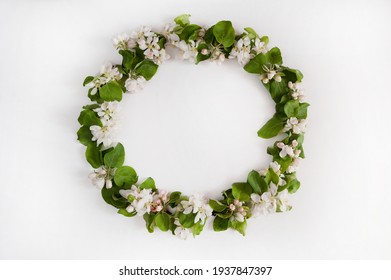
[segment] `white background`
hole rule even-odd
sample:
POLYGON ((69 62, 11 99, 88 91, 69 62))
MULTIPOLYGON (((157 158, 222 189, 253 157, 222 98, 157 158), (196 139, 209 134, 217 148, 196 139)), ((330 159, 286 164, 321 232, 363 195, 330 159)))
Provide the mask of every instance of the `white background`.
MULTIPOLYGON (((159 0, 137 1, 0 1, 0 82, 1 126, 0 141, 0 258, 5 259, 238 259, 334 259, 391 258, 391 186, 389 177, 391 152, 389 107, 391 101, 389 64, 391 60, 391 2, 385 1, 197 1, 159 0), (293 212, 249 220, 246 238, 234 232, 214 233, 209 225, 197 239, 182 241, 166 233, 147 234, 142 219, 129 219, 119 215, 101 199, 99 191, 92 186, 87 177, 91 169, 84 159, 84 147, 76 142, 77 118, 82 106, 88 103, 85 90, 81 85, 85 76, 95 74, 105 61, 120 61, 111 44, 111 38, 119 32, 136 30, 143 24, 159 28, 181 13, 191 13, 193 22, 209 26, 222 19, 232 20, 236 29, 251 26, 259 33, 270 37, 270 46, 278 46, 282 51, 285 65, 303 70, 306 93, 310 103, 309 126, 305 142, 306 158, 299 173, 302 187, 292 199, 293 212)), ((127 152, 126 162, 138 171, 140 178, 153 176, 159 187, 169 190, 180 190, 188 194, 200 191, 216 197, 233 182, 245 179, 249 170, 263 168, 269 160, 265 148, 273 142, 259 139, 255 133, 273 113, 273 103, 255 76, 247 74, 232 62, 219 66, 207 63, 195 66, 185 62, 168 61, 141 93, 126 96, 122 104, 122 128, 121 140, 127 152)))

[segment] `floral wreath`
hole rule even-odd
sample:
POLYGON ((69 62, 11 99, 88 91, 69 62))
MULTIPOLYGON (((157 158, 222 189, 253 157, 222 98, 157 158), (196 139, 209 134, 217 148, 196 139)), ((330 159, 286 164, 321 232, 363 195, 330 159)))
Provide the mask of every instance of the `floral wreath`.
POLYGON ((190 235, 200 235, 208 218, 214 216, 213 227, 214 231, 223 231, 231 228, 244 235, 248 218, 264 214, 289 211, 291 207, 288 201, 289 194, 296 192, 300 185, 295 172, 304 156, 303 145, 308 103, 303 102, 304 96, 300 84, 303 77, 300 71, 283 66, 280 50, 276 47, 268 49, 268 36, 261 37, 251 28, 244 28, 244 32, 237 34, 230 21, 220 21, 208 29, 189 22, 189 15, 182 15, 175 18, 174 23, 166 25, 162 33, 152 31, 150 27, 143 27, 137 32, 119 34, 113 41, 114 46, 122 57, 122 63, 114 65, 109 63, 105 64, 97 76, 87 76, 82 85, 89 87, 88 96, 94 104, 84 106, 78 119, 81 126, 77 133, 79 141, 86 146, 86 159, 95 170, 89 176, 95 186, 101 189, 102 198, 109 204, 117 208, 119 213, 127 217, 143 216, 148 231, 153 232, 156 227, 163 231, 170 231, 175 235, 185 239, 190 235), (246 182, 233 183, 232 187, 222 192, 222 197, 216 200, 208 198, 201 194, 186 196, 177 191, 169 192, 157 188, 153 179, 149 177, 138 185, 138 175, 132 167, 123 165, 125 155, 124 146, 116 141, 119 105, 124 92, 134 93, 143 89, 145 83, 154 76, 158 68, 169 56, 166 52, 166 47, 173 47, 178 49, 182 59, 197 63, 207 60, 217 61, 221 63, 228 59, 237 61, 249 73, 256 74, 275 102, 276 113, 258 132, 258 136, 267 139, 280 135, 284 136, 267 149, 267 153, 273 157, 269 166, 259 171, 253 170, 249 172, 246 182))

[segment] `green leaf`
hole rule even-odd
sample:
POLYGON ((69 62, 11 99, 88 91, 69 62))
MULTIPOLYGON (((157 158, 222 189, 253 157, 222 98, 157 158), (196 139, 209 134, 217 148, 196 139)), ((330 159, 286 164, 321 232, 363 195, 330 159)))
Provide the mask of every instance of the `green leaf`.
POLYGON ((204 227, 204 224, 201 223, 201 221, 197 221, 199 222, 195 223, 192 229, 193 236, 199 235, 202 231, 204 227))
POLYGON ((289 92, 289 89, 287 79, 286 81, 285 77, 282 77, 282 80, 279 82, 272 80, 269 84, 270 88, 269 93, 270 91, 271 96, 276 103, 278 103, 285 94, 286 96, 289 92))
POLYGON ((153 233, 154 232, 154 228, 156 224, 155 223, 155 219, 156 215, 152 214, 145 213, 143 216, 144 219, 146 223, 146 227, 149 233, 153 233))
POLYGON ((129 50, 120 50, 119 52, 122 56, 123 57, 122 64, 128 72, 132 69, 132 65, 135 59, 135 55, 136 56, 134 52, 129 50))
POLYGON ((181 212, 178 217, 181 225, 186 228, 191 228, 194 224, 194 220, 196 215, 195 213, 185 214, 182 212, 181 212))
POLYGON ((212 44, 214 42, 215 38, 214 34, 213 33, 214 26, 211 26, 205 33, 204 38, 202 39, 204 39, 206 44, 212 44))
POLYGON ((198 36, 198 33, 201 28, 201 26, 194 24, 190 24, 186 26, 179 35, 180 39, 185 41, 187 42, 190 40, 196 40, 198 36))
POLYGON ((98 168, 103 165, 102 153, 101 152, 100 148, 98 147, 97 146, 95 142, 90 142, 87 146, 86 152, 85 155, 87 160, 91 165, 92 167, 97 168, 98 168))
POLYGON ((281 53, 279 49, 280 48, 275 47, 273 48, 267 52, 266 56, 269 63, 274 64, 281 65, 283 63, 281 53))
POLYGON ((222 212, 227 209, 227 205, 225 205, 218 201, 210 199, 209 202, 210 207, 215 211, 218 212, 222 212))
POLYGON ((248 174, 248 176, 247 181, 250 185, 255 193, 261 194, 267 191, 268 189, 266 182, 263 177, 261 177, 259 173, 257 171, 253 170, 248 174))
POLYGON ((92 76, 88 76, 84 79, 83 84, 83 86, 85 86, 89 83, 94 80, 94 77, 92 76))
POLYGON ((248 73, 259 74, 264 72, 263 67, 261 67, 267 63, 267 59, 265 54, 261 53, 260 53, 252 59, 244 66, 244 70, 248 72, 248 73))
POLYGON ((120 166, 116 171, 114 177, 114 181, 117 186, 127 188, 125 187, 130 187, 135 184, 137 183, 138 177, 136 172, 132 167, 128 166, 120 166))
POLYGON ((119 209, 122 208, 126 208, 128 204, 128 203, 127 199, 126 199, 119 194, 120 187, 114 186, 112 188, 108 189, 104 187, 102 188, 101 192, 102 196, 106 203, 107 203, 119 209))
POLYGON ((143 76, 146 80, 150 80, 155 74, 158 68, 158 65, 157 65, 153 62, 149 60, 144 60, 137 64, 135 68, 135 74, 143 76))
POLYGON ((153 178, 150 177, 146 179, 139 187, 141 189, 149 189, 156 190, 155 180, 154 182, 153 178))
POLYGON ((298 111, 297 118, 300 119, 306 119, 307 117, 307 108, 311 105, 307 103, 300 103, 300 105, 298 111))
POLYGON ((275 184, 277 185, 280 179, 280 177, 270 168, 269 167, 269 172, 271 181, 275 184))
POLYGON ((296 179, 295 179, 290 182, 288 187, 287 188, 289 193, 295 193, 300 187, 300 182, 296 179))
POLYGON ((279 132, 283 129, 284 125, 284 120, 276 116, 273 116, 258 132, 258 136, 263 138, 265 139, 269 139, 279 134, 279 132))
POLYGON ((252 192, 252 187, 247 183, 234 183, 232 186, 232 193, 235 199, 237 199, 240 201, 246 201, 250 199, 250 196, 252 192))
POLYGON ((171 205, 176 205, 180 199, 181 197, 181 192, 175 191, 177 192, 173 192, 170 194, 170 198, 168 203, 171 205))
POLYGON ((287 117, 294 117, 298 115, 299 109, 299 102, 296 100, 289 100, 284 106, 284 111, 287 117))
POLYGON ((213 222, 213 227, 214 231, 218 232, 220 231, 224 231, 228 229, 228 227, 229 219, 224 219, 220 217, 216 216, 213 222))
POLYGON ((259 37, 257 33, 250 27, 247 27, 243 29, 248 33, 248 37, 251 39, 254 39, 259 37))
POLYGON ((174 20, 174 22, 179 25, 184 27, 185 26, 189 24, 190 23, 189 19, 191 15, 189 14, 183 14, 179 16, 177 16, 174 20))
POLYGON ((86 146, 90 143, 92 142, 92 137, 93 137, 91 132, 89 126, 83 126, 78 130, 77 134, 78 138, 77 138, 80 143, 86 146))
POLYGON ((170 216, 166 213, 158 213, 155 218, 155 222, 158 228, 162 231, 168 231, 170 227, 170 216))
POLYGON ((104 162, 105 166, 110 168, 115 167, 121 167, 123 164, 124 163, 125 153, 123 145, 120 143, 118 143, 114 149, 104 155, 104 162))
POLYGON ((111 81, 100 88, 100 96, 103 100, 108 101, 116 101, 114 100, 121 101, 122 99, 122 90, 120 86, 116 82, 112 81, 111 81))
POLYGON ((220 21, 215 25, 213 29, 213 33, 218 43, 222 44, 225 48, 232 46, 235 40, 235 31, 230 21, 220 21))
POLYGON ((81 125, 90 126, 96 125, 101 126, 102 126, 102 123, 100 119, 96 114, 95 112, 89 109, 84 109, 80 114, 78 120, 78 121, 81 125))
POLYGON ((297 69, 293 69, 286 67, 284 67, 283 73, 284 73, 288 81, 290 81, 294 83, 297 82, 301 82, 303 78, 303 74, 298 70, 297 69))
POLYGON ((118 213, 127 217, 134 217, 137 213, 135 211, 131 213, 130 213, 125 209, 119 209, 117 213, 118 213))
POLYGON ((244 236, 245 236, 245 232, 247 225, 247 223, 245 219, 243 222, 241 222, 235 221, 231 223, 231 227, 240 233, 244 236))

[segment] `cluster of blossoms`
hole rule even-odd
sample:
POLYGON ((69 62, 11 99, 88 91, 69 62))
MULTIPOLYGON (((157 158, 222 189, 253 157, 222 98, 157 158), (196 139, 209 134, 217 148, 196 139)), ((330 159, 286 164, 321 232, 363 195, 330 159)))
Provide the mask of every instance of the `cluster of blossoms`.
POLYGON ((94 79, 85 86, 89 87, 91 89, 90 93, 91 95, 95 95, 100 87, 110 82, 111 81, 117 81, 121 79, 122 75, 119 71, 117 67, 113 66, 112 64, 108 62, 102 66, 100 71, 100 75, 97 76, 93 78, 94 79))
POLYGON ((231 222, 235 220, 239 222, 244 222, 245 219, 247 215, 248 214, 246 210, 243 206, 243 202, 242 202, 237 199, 236 199, 229 205, 229 209, 232 211, 232 215, 230 218, 231 222))
POLYGON ((108 189, 112 188, 112 179, 114 176, 115 172, 115 168, 107 168, 103 166, 101 166, 93 172, 89 174, 89 178, 90 178, 94 186, 98 188, 99 189, 103 189, 101 188, 105 187, 108 189))
POLYGON ((244 36, 237 41, 231 51, 229 55, 229 59, 234 59, 236 58, 240 65, 244 66, 246 64, 259 53, 266 53, 267 51, 267 47, 264 41, 262 41, 257 37, 252 39, 251 40, 249 36, 244 36))
POLYGON ((300 83, 296 82, 297 83, 292 83, 290 80, 288 83, 288 86, 291 91, 291 95, 294 100, 297 100, 301 102, 305 100, 305 97, 304 92, 300 87, 300 83))
POLYGON ((283 132, 286 132, 291 131, 295 134, 300 134, 305 133, 306 129, 307 122, 306 119, 300 119, 300 120, 295 117, 292 117, 288 119, 283 130, 283 132))
POLYGON ((103 146, 105 149, 109 148, 115 144, 117 135, 118 124, 118 120, 119 104, 116 100, 112 102, 103 102, 99 107, 94 110, 100 118, 102 126, 96 125, 90 126, 90 130, 92 134, 92 140, 97 142, 97 145, 103 144, 103 146))
POLYGON ((151 189, 142 189, 136 186, 132 186, 131 189, 125 190, 120 190, 120 194, 125 198, 131 201, 130 205, 125 209, 130 213, 136 213, 139 217, 147 213, 157 213, 162 211, 165 205, 168 201, 171 194, 163 190, 159 190, 155 192, 151 189))

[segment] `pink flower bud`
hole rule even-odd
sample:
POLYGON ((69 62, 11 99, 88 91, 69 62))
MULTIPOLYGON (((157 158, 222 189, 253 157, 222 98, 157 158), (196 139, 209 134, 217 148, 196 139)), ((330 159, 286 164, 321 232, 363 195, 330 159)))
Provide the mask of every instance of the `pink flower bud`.
POLYGON ((235 205, 232 204, 231 203, 229 207, 231 211, 234 211, 235 209, 235 205))
POLYGON ((239 204, 239 200, 237 199, 235 199, 233 203, 235 204, 233 205, 235 205, 239 204))
POLYGON ((113 188, 112 187, 112 181, 110 180, 106 180, 105 185, 107 189, 113 188))

